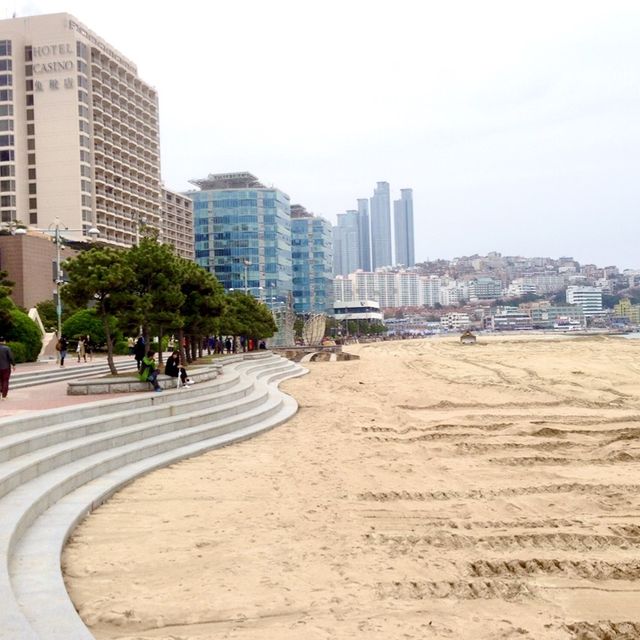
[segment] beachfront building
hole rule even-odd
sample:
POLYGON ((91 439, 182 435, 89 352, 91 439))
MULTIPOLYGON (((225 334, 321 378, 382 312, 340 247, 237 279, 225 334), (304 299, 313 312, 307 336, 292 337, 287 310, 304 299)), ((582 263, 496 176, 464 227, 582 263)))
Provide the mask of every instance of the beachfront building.
POLYGON ((380 305, 376 301, 370 300, 356 300, 352 301, 334 301, 333 314, 334 318, 339 321, 357 321, 382 322, 384 317, 380 309, 380 305))
POLYGON ((413 189, 401 189, 401 198, 394 201, 394 228, 395 250, 395 264, 398 266, 413 267, 415 263, 413 200, 413 189))
POLYGON ((614 317, 625 320, 627 323, 635 325, 640 325, 640 305, 634 305, 628 298, 620 299, 620 302, 614 306, 613 313, 614 317))
POLYGON ((602 290, 596 287, 580 286, 568 286, 566 292, 566 302, 569 304, 576 304, 582 307, 584 314, 586 318, 602 315, 603 311, 602 302, 602 290))
POLYGON ((95 227, 100 233, 100 242, 129 247, 136 242, 139 221, 161 233, 161 209, 158 98, 155 89, 140 78, 134 63, 68 13, 7 19, 0 22, 0 221, 7 222, 19 220, 34 227, 47 228, 56 224, 79 231, 64 234, 78 237, 95 227))
POLYGON ((465 313, 449 313, 440 317, 440 323, 442 328, 450 330, 463 330, 469 328, 471 324, 471 321, 469 315, 465 313))
POLYGON ((205 178, 190 181, 200 189, 186 194, 194 204, 195 258, 197 263, 214 274, 226 290, 236 289, 245 291, 272 304, 287 303, 292 290, 292 256, 290 203, 289 196, 275 187, 266 187, 253 175, 247 172, 210 174, 205 178))
POLYGON ((502 307, 497 307, 494 312, 490 317, 491 324, 491 328, 496 331, 512 330, 528 330, 532 329, 532 322, 529 310, 513 306, 504 306, 502 307))
POLYGON ((177 255, 188 260, 194 260, 193 210, 193 201, 180 193, 168 189, 163 185, 161 191, 161 205, 162 239, 164 243, 173 246, 177 255))
POLYGON ((325 219, 308 212, 302 205, 292 205, 291 210, 292 259, 292 272, 293 302, 295 313, 315 313, 326 312, 332 309, 333 301, 332 257, 331 223, 325 219))

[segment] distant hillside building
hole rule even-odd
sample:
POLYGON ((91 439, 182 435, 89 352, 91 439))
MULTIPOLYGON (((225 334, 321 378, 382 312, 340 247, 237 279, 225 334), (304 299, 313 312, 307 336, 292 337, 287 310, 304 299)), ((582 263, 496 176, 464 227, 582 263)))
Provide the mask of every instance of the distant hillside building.
POLYGON ((568 286, 566 293, 566 299, 567 303, 580 305, 582 307, 585 317, 592 317, 602 315, 603 311, 602 302, 602 290, 595 287, 568 286))

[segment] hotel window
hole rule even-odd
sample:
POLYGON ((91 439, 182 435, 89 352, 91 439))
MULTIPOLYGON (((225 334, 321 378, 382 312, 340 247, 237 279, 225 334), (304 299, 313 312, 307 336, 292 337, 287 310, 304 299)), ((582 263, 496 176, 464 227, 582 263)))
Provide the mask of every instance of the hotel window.
POLYGON ((38 221, 37 212, 30 212, 29 215, 29 224, 33 225, 38 223, 38 221))
POLYGON ((32 209, 36 209, 37 207, 37 198, 33 197, 34 198, 29 198, 29 208, 32 209))
POLYGON ((36 155, 33 153, 31 153, 27 155, 27 160, 29 165, 35 165, 36 163, 36 155))
POLYGON ((0 116, 12 116, 13 114, 13 105, 0 105, 0 116))
POLYGON ((0 191, 4 192, 11 191, 15 191, 15 180, 0 180, 0 191))
POLYGON ((5 120, 0 120, 0 131, 13 131, 13 120, 9 119, 5 120))
POLYGON ((76 42, 76 48, 77 56, 82 59, 87 60, 88 54, 87 46, 84 44, 80 42, 76 42))
POLYGON ((34 168, 29 168, 28 171, 28 178, 31 180, 35 180, 36 178, 36 169, 34 168))
POLYGON ((0 56, 11 56, 12 54, 12 44, 10 40, 1 40, 0 43, 0 56))
POLYGON ((36 183, 29 183, 29 194, 34 195, 37 193, 37 188, 36 183))
POLYGON ((32 61, 33 57, 32 52, 32 47, 30 46, 26 46, 25 49, 25 61, 30 62, 28 61, 32 61))
POLYGON ((0 206, 5 207, 15 207, 16 203, 16 199, 15 196, 3 195, 4 196, 0 196, 0 206))
POLYGON ((0 90, 0 102, 9 102, 13 100, 13 94, 12 90, 0 90))
POLYGON ((0 166, 0 176, 3 177, 10 177, 15 175, 15 166, 13 165, 4 165, 0 166))
POLYGON ((34 98, 33 94, 30 94, 26 95, 26 105, 29 106, 33 106, 34 104, 34 98))
POLYGON ((29 65, 31 64, 25 66, 25 76, 27 77, 31 77, 33 74, 33 65, 29 65))
POLYGON ((33 123, 29 123, 28 125, 27 123, 27 135, 35 135, 35 126, 33 123))
POLYGON ((1 60, 0 61, 0 71, 11 71, 12 69, 12 60, 10 59, 3 59, 1 60))
POLYGON ((14 136, 12 135, 0 135, 0 147, 14 146, 14 136))
POLYGON ((1 75, 0 76, 0 86, 11 86, 12 84, 12 75, 10 74, 3 74, 1 75))
MULTIPOLYGON (((30 152, 31 151, 35 150, 35 140, 34 138, 31 138, 27 139, 27 148, 30 152)), ((1 135, 0 138, 1 140, 1 135)))
POLYGON ((27 79, 26 82, 26 91, 33 91, 34 85, 33 80, 31 79, 27 79))
POLYGON ((26 118, 31 121, 34 120, 34 110, 32 109, 27 109, 26 112, 26 118))

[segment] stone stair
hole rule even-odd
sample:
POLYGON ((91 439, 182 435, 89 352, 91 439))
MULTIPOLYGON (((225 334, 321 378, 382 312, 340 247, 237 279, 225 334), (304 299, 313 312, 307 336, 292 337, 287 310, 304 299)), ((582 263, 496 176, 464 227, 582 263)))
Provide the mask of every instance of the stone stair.
POLYGON ((250 437, 285 421, 298 410, 296 402, 277 389, 278 380, 307 373, 300 365, 271 354, 242 354, 224 362, 222 375, 187 389, 135 394, 133 398, 101 401, 0 422, 0 636, 0 640, 88 640, 93 637, 78 616, 66 592, 60 568, 60 555, 66 539, 78 522, 122 486, 139 476, 182 459, 250 437))

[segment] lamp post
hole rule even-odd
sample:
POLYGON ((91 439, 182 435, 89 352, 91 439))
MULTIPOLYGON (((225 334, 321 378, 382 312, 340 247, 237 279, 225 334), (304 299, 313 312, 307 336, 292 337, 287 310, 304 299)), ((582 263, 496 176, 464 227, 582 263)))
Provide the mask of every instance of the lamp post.
POLYGON ((244 260, 243 258, 244 274, 244 291, 246 295, 248 292, 248 268, 252 265, 251 260, 245 258, 244 260))
MULTIPOLYGON (((84 228, 75 229, 71 229, 61 224, 57 217, 54 223, 52 223, 46 228, 39 228, 29 227, 33 230, 48 233, 53 233, 56 246, 56 268, 55 272, 56 296, 57 334, 59 340, 62 334, 61 331, 62 319, 61 286, 64 282, 61 267, 61 244, 62 240, 60 230, 74 232, 84 231, 84 228)), ((95 240, 99 234, 99 230, 92 226, 87 232, 91 239, 95 240)))

